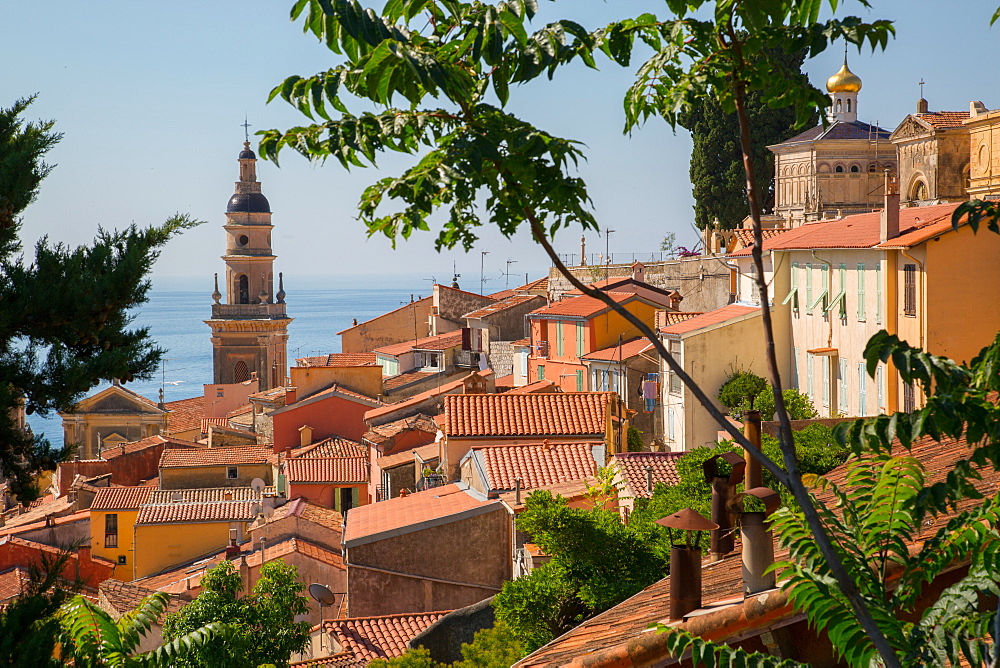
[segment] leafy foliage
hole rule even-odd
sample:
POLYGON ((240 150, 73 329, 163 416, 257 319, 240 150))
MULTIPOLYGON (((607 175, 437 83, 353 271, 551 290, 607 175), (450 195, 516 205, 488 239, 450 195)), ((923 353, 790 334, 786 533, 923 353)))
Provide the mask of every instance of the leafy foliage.
POLYGON ((23 403, 27 413, 47 414, 52 410, 68 410, 86 391, 103 380, 149 376, 158 365, 162 352, 150 342, 146 328, 128 329, 132 319, 129 310, 146 301, 150 283, 145 279, 162 246, 175 234, 200 223, 185 215, 175 215, 162 225, 141 229, 133 225, 123 232, 100 230, 94 244, 73 249, 41 239, 30 263, 23 262, 18 236, 23 209, 35 198, 41 181, 53 169, 42 160, 62 136, 52 131, 53 122, 26 123, 20 118, 34 98, 25 98, 0 111, 0 303, 0 454, 0 470, 11 479, 12 488, 23 503, 37 495, 32 474, 39 469, 52 469, 60 454, 52 450, 47 441, 20 430, 13 417, 23 403))
POLYGON ((103 609, 81 596, 76 596, 61 607, 59 614, 61 629, 60 640, 64 657, 70 657, 77 668, 104 667, 113 668, 135 666, 172 666, 182 662, 192 654, 209 646, 214 641, 225 637, 228 627, 221 623, 210 623, 178 637, 150 652, 134 654, 141 640, 162 616, 169 599, 168 594, 156 592, 143 600, 136 609, 124 615, 116 622, 103 609))
POLYGON ((717 396, 720 403, 730 409, 733 417, 738 420, 742 418, 742 411, 744 406, 753 407, 758 396, 767 389, 768 385, 764 379, 750 371, 744 370, 733 370, 720 388, 717 396))
POLYGON ((408 651, 400 656, 385 660, 375 660, 368 665, 373 668, 507 668, 515 663, 525 655, 524 646, 514 635, 510 628, 502 622, 497 622, 494 627, 477 631, 472 642, 463 644, 461 648, 463 660, 448 664, 434 662, 428 650, 422 647, 408 651))
POLYGON ((62 604, 78 589, 79 583, 63 581, 60 577, 73 552, 64 549, 54 558, 42 553, 38 567, 29 568, 29 577, 23 593, 0 610, 0 666, 31 668, 63 665, 53 658, 60 627, 57 612, 62 604))
POLYGON ((208 623, 224 621, 232 630, 226 643, 200 647, 194 654, 179 661, 177 665, 188 666, 232 667, 271 664, 279 667, 288 665, 290 654, 304 650, 309 641, 309 622, 295 622, 295 617, 308 611, 306 599, 301 593, 305 586, 297 578, 297 568, 276 559, 261 566, 259 579, 250 594, 240 597, 243 587, 241 576, 231 562, 225 561, 207 572, 202 581, 203 591, 196 599, 176 613, 167 617, 164 624, 164 638, 174 640, 208 623))
POLYGON ((508 625, 516 637, 531 651, 595 614, 613 606, 664 576, 667 567, 654 542, 665 539, 664 535, 634 528, 623 524, 617 511, 597 507, 589 509, 570 508, 563 497, 553 497, 548 491, 536 491, 528 497, 525 509, 517 519, 517 529, 526 533, 552 559, 525 577, 506 583, 494 600, 497 618, 508 625), (601 545, 601 550, 593 550, 594 545, 601 545))
POLYGON ((626 434, 627 450, 630 452, 640 452, 643 448, 642 432, 633 426, 629 426, 626 434))
MULTIPOLYGON (((819 415, 808 395, 794 388, 789 388, 781 391, 790 420, 816 419, 819 415)), ((772 388, 769 384, 766 390, 758 395, 755 401, 754 407, 761 412, 762 420, 769 421, 774 418, 775 408, 772 388)), ((743 411, 749 409, 748 405, 743 411)))
MULTIPOLYGON (((738 121, 735 112, 725 113, 713 97, 705 97, 700 104, 684 111, 678 118, 678 124, 691 132, 693 144, 690 166, 690 174, 695 202, 694 223, 700 229, 711 227, 733 229, 741 226, 749 211, 738 121)), ((773 108, 759 92, 748 94, 746 103, 748 119, 753 129, 751 158, 761 192, 765 211, 770 211, 774 204, 774 156, 767 146, 783 142, 797 133, 795 111, 789 107, 773 108)), ((788 71, 800 78, 805 52, 801 50, 793 53, 778 52, 768 54, 770 58, 781 62, 788 71)), ((805 122, 810 125, 816 123, 816 113, 805 122)))

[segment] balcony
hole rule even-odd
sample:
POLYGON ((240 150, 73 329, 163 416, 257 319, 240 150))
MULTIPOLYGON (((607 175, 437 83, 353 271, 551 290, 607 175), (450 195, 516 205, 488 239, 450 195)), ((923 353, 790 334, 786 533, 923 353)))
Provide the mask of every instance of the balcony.
POLYGON ((266 304, 212 304, 212 319, 282 319, 286 317, 286 305, 282 303, 270 303, 266 304))
POLYGON ((425 475, 420 478, 417 484, 417 491, 423 491, 425 490, 443 486, 447 484, 447 477, 443 474, 434 473, 434 474, 425 475))
POLYGON ((275 257, 271 248, 235 247, 237 248, 233 248, 227 249, 227 255, 234 256, 248 256, 271 257, 275 257))
POLYGON ((454 355, 453 362, 456 367, 462 368, 479 369, 480 352, 465 350, 457 350, 454 355))

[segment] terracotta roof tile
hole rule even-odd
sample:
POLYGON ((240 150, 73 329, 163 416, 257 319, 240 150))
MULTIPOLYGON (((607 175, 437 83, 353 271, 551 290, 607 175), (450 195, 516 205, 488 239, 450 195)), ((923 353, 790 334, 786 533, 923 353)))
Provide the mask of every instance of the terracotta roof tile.
POLYGON ((539 489, 551 492, 553 496, 560 496, 568 500, 577 500, 585 498, 590 487, 597 485, 598 479, 591 477, 581 479, 559 482, 521 490, 521 501, 517 502, 517 494, 513 491, 501 492, 499 498, 509 506, 516 513, 524 509, 527 498, 531 493, 539 489))
POLYGON ((252 521, 257 515, 255 508, 257 501, 222 501, 206 503, 175 503, 146 505, 141 507, 136 520, 136 524, 149 524, 195 522, 211 522, 252 521))
POLYGON ((374 444, 380 444, 406 431, 420 431, 430 434, 436 434, 438 429, 431 416, 423 414, 418 414, 398 420, 372 427, 363 437, 374 444))
POLYGON ((463 317, 468 318, 483 318, 492 315, 533 300, 538 300, 542 302, 543 298, 537 295, 523 294, 515 294, 495 303, 486 306, 465 314, 463 317))
POLYGON ((491 490, 515 490, 516 480, 520 479, 522 489, 593 477, 597 472, 597 465, 592 453, 592 446, 601 442, 591 443, 557 443, 545 444, 480 446, 473 449, 474 456, 481 458, 491 490))
MULTIPOLYGON (((832 248, 872 248, 880 246, 880 210, 876 212, 857 214, 830 221, 821 221, 803 225, 764 243, 764 250, 784 250, 832 248)), ((923 207, 913 207, 901 208, 899 212, 900 235, 886 243, 885 247, 900 246, 906 247, 950 230, 951 214, 960 203, 950 203, 923 207), (920 229, 931 228, 931 232, 920 229)), ((747 257, 751 254, 749 248, 730 253, 730 257, 747 257)))
POLYGON ((326 355, 307 357, 296 359, 298 366, 305 367, 339 367, 362 366, 371 366, 377 364, 376 356, 374 352, 364 352, 362 353, 333 353, 326 355))
MULTIPOLYGON (((124 582, 114 579, 108 579, 98 585, 98 592, 112 609, 106 611, 117 621, 122 615, 135 609, 146 598, 155 593, 155 590, 130 582, 124 582)), ((165 613, 174 613, 181 609, 187 602, 171 594, 165 613)))
POLYGON ((668 326, 680 323, 702 314, 705 312, 682 312, 662 311, 658 313, 658 318, 657 322, 662 322, 663 326, 668 326))
POLYGON ((462 344, 462 331, 457 331, 389 345, 376 348, 374 352, 382 355, 393 356, 404 354, 412 350, 432 350, 439 351, 458 346, 462 344))
POLYGON ((530 338, 523 338, 525 339, 520 339, 512 342, 512 346, 530 346, 530 338))
POLYGON ((0 573, 0 605, 20 596, 27 586, 30 580, 30 575, 28 569, 18 566, 16 566, 0 573))
POLYGON ((285 460, 285 471, 290 483, 360 483, 369 481, 369 463, 367 457, 328 457, 324 458, 290 458, 285 460))
POLYGON ((192 450, 170 449, 163 451, 160 462, 160 468, 201 467, 208 466, 243 465, 259 465, 268 463, 273 452, 272 448, 268 446, 250 445, 241 445, 237 446, 225 446, 192 450))
MULTIPOLYGON (((597 298, 581 295, 555 302, 548 306, 533 311, 529 314, 529 318, 547 318, 559 316, 589 318, 597 315, 611 308, 597 298)), ((616 292, 609 292, 608 294, 615 303, 622 304, 637 298, 634 293, 616 292)))
POLYGON ((368 449, 361 443, 338 436, 332 436, 312 444, 291 449, 286 455, 290 458, 305 457, 309 458, 326 457, 368 457, 368 449))
POLYGON ((382 469, 386 469, 405 464, 415 462, 415 455, 419 455, 424 462, 439 458, 440 448, 439 444, 435 443, 429 444, 383 456, 377 459, 377 465, 382 469))
POLYGON ((122 446, 118 446, 106 449, 101 452, 101 459, 108 460, 127 454, 162 445, 165 449, 176 448, 198 449, 205 447, 197 442, 161 435, 155 435, 140 440, 124 444, 124 454, 122 451, 122 446))
MULTIPOLYGON (((152 489, 147 504, 199 503, 209 503, 229 500, 238 501, 249 501, 258 499, 258 493, 249 487, 220 487, 216 488, 197 488, 168 490, 152 489)), ((274 486, 264 488, 264 494, 274 494, 274 486)))
POLYGON ((589 392, 508 394, 485 394, 451 395, 445 397, 444 410, 446 421, 445 433, 449 436, 522 436, 603 435, 606 430, 606 412, 613 395, 608 392, 589 392))
MULTIPOLYGON (((751 229, 737 229, 732 231, 742 247, 748 247, 753 245, 754 241, 754 231, 751 229)), ((780 228, 778 229, 762 229, 762 238, 764 242, 791 230, 780 228)))
POLYGON ((197 396, 187 399, 179 400, 165 403, 165 409, 171 412, 167 415, 167 426, 166 433, 169 434, 188 431, 194 429, 200 429, 202 419, 204 415, 204 396, 197 396))
POLYGON ((447 613, 448 611, 411 614, 400 614, 375 617, 351 618, 324 621, 323 626, 328 633, 335 634, 342 647, 353 654, 359 660, 367 663, 377 659, 386 659, 400 656, 406 652, 408 643, 420 633, 447 613))
POLYGON ((14 510, 4 513, 5 525, 0 528, 0 533, 10 532, 11 529, 44 520, 48 515, 58 516, 70 513, 74 504, 67 495, 57 498, 47 494, 33 502, 25 512, 14 510))
POLYGON ((261 399, 276 400, 282 399, 286 393, 287 388, 283 387, 276 387, 268 390, 264 390, 248 395, 248 399, 255 398, 261 399))
POLYGON ((248 403, 237 408, 227 413, 225 417, 228 418, 233 418, 238 417, 244 415, 248 413, 252 413, 253 409, 253 405, 248 403))
POLYGON ((652 494, 648 491, 646 467, 650 467, 653 486, 661 482, 671 487, 680 483, 680 477, 676 468, 676 460, 685 453, 676 452, 629 452, 614 454, 611 461, 621 470, 631 496, 641 498, 649 498, 652 494))
POLYGON ((267 519, 267 524, 289 517, 297 517, 307 521, 337 532, 342 531, 343 517, 338 511, 315 504, 299 497, 277 508, 271 518, 267 519))
POLYGON ((472 492, 461 482, 447 485, 376 503, 353 508, 348 515, 344 538, 345 547, 363 539, 376 540, 381 533, 409 528, 415 529, 425 522, 444 519, 457 514, 478 509, 483 509, 499 502, 485 500, 478 493, 472 492))
POLYGON ((113 510, 135 510, 148 501, 153 488, 146 486, 133 486, 129 487, 118 487, 102 488, 96 493, 90 509, 94 511, 113 510))
POLYGON ((936 129, 941 129, 957 127, 962 127, 964 121, 970 118, 970 112, 966 111, 938 111, 936 112, 919 113, 914 115, 921 120, 929 124, 936 129))
POLYGON ((474 372, 466 376, 418 394, 401 401, 375 408, 366 412, 364 418, 366 422, 371 421, 421 403, 435 397, 448 394, 450 392, 461 389, 466 379, 474 375, 484 378, 489 378, 493 374, 492 370, 488 369, 483 371, 474 372))
POLYGON ((616 361, 629 359, 643 353, 656 357, 657 354, 649 340, 644 338, 639 338, 614 346, 586 354, 581 359, 589 360, 608 361, 616 361))
POLYGON ((416 383, 420 382, 426 379, 440 374, 442 372, 433 371, 411 370, 395 376, 389 377, 383 379, 383 388, 386 393, 416 383))
POLYGON ((330 655, 323 657, 308 659, 303 661, 293 662, 289 664, 289 668, 347 668, 367 665, 367 663, 356 659, 353 653, 349 652, 342 652, 330 655))
POLYGON ((527 394, 541 392, 562 391, 558 389, 552 389, 557 387, 554 381, 546 379, 529 382, 528 384, 508 390, 505 394, 527 394))
POLYGON ((760 312, 760 308, 734 304, 730 304, 667 327, 661 328, 660 333, 678 335, 702 329, 725 322, 729 320, 744 316, 750 313, 760 312))

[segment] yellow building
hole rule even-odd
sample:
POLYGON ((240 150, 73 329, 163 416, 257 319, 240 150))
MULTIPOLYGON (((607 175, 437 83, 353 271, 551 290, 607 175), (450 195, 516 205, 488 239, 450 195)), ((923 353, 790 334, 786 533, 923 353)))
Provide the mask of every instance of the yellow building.
POLYGON ((177 490, 231 487, 248 487, 254 479, 259 478, 267 485, 273 484, 273 464, 274 454, 270 446, 246 445, 231 445, 194 450, 166 449, 161 456, 159 468, 160 488, 166 490, 177 490))
POLYGON ((245 488, 215 488, 217 489, 153 490, 147 502, 140 508, 134 524, 134 540, 133 579, 141 578, 218 551, 228 545, 231 537, 241 542, 248 525, 261 514, 263 507, 255 491, 245 488))
POLYGON ((114 575, 117 580, 128 581, 133 580, 134 548, 134 528, 141 507, 147 503, 154 488, 146 486, 100 488, 96 493, 90 509, 90 530, 92 554, 107 559, 116 564, 114 575))

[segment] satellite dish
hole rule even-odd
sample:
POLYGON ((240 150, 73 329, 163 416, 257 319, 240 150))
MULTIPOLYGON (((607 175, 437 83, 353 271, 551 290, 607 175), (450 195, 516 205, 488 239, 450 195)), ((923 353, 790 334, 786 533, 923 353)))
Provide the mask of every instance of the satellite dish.
POLYGON ((253 515, 257 516, 261 515, 263 511, 263 507, 259 504, 254 504, 251 509, 253 514, 253 515))
POLYGON ((314 583, 309 585, 308 589, 310 596, 320 604, 320 605, 329 606, 334 604, 336 599, 334 593, 327 587, 321 584, 314 583))
POLYGON ((184 495, 179 492, 173 492, 170 497, 172 502, 175 503, 184 502, 184 495))
POLYGON ((439 443, 444 437, 444 435, 443 431, 439 429, 436 433, 434 441, 435 443, 439 443))
POLYGON ((263 514, 265 518, 269 519, 273 516, 275 511, 273 507, 265 505, 263 509, 263 514))
POLYGON ((250 486, 255 493, 259 496, 262 492, 266 485, 264 481, 260 478, 254 478, 251 482, 250 486))

